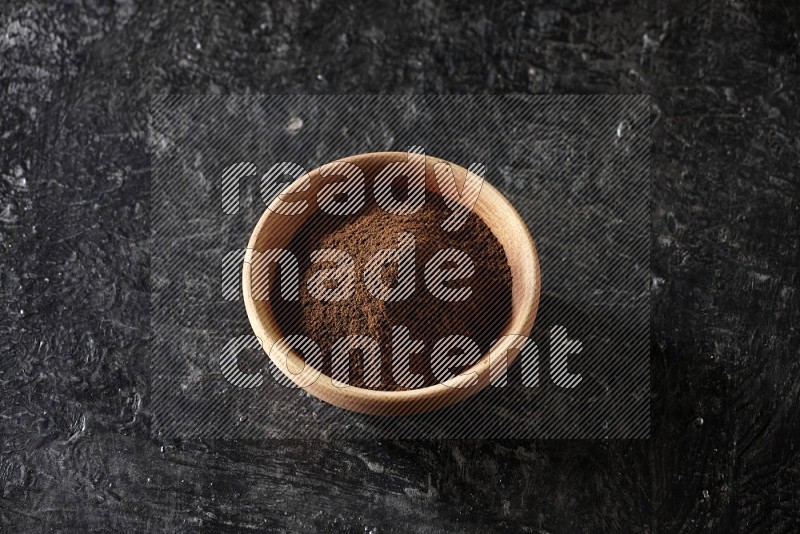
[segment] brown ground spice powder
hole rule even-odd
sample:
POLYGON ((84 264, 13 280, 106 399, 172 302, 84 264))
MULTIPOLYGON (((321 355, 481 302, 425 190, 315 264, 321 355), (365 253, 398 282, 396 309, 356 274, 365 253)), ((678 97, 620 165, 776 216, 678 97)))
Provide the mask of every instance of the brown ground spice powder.
MULTIPOLYGON (((289 249, 298 258, 300 273, 300 301, 284 301, 272 285, 271 295, 283 335, 302 334, 316 342, 322 350, 325 363, 322 371, 329 376, 331 370, 331 348, 338 339, 350 335, 364 335, 375 339, 381 347, 381 386, 374 389, 395 390, 402 389, 392 379, 391 331, 393 326, 407 327, 412 339, 424 341, 425 350, 411 359, 411 372, 422 375, 425 387, 438 383, 431 370, 431 354, 436 341, 450 335, 467 336, 476 342, 484 355, 509 319, 511 310, 511 273, 504 250, 494 235, 479 217, 470 212, 462 227, 456 231, 446 231, 440 225, 451 213, 441 196, 427 192, 425 204, 415 213, 403 216, 386 213, 375 205, 365 207, 359 215, 345 217, 329 215, 318 211, 305 223, 304 228, 293 240, 289 249), (413 233, 415 240, 415 290, 407 299, 395 302, 376 299, 368 290, 363 279, 365 265, 378 250, 398 247, 398 236, 403 232, 413 233), (354 258, 357 277, 354 294, 349 299, 331 302, 320 301, 309 294, 308 281, 320 264, 311 264, 310 255, 314 250, 336 249, 348 252, 354 258), (465 301, 451 302, 439 299, 430 292, 425 282, 424 268, 430 258, 440 250, 453 247, 466 252, 475 266, 474 274, 469 278, 447 282, 447 288, 472 287, 472 294, 465 301)), ((365 387, 363 355, 355 349, 350 355, 350 385, 365 387)), ((396 271, 390 263, 382 272, 383 282, 390 286, 396 281, 396 271)))

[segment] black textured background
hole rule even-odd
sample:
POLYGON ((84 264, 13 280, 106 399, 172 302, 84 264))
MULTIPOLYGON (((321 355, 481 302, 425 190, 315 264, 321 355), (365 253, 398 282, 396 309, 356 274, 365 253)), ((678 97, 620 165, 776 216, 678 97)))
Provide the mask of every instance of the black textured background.
POLYGON ((707 2, 548 2, 536 7, 510 1, 482 4, 304 2, 247 4, 195 2, 70 2, 56 6, 32 1, 5 1, 0 8, 0 249, 0 531, 198 530, 385 531, 601 531, 794 530, 800 520, 800 337, 798 157, 798 9, 791 0, 707 2), (646 92, 653 96, 652 205, 652 437, 649 441, 541 442, 157 442, 150 437, 148 404, 149 202, 148 105, 152 96, 163 92, 278 93, 312 92, 367 93, 646 92))

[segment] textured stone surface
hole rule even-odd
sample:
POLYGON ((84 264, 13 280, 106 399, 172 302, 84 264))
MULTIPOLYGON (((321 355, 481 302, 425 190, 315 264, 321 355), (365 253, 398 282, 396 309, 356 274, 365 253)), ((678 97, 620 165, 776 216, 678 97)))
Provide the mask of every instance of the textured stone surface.
POLYGON ((550 2, 537 7, 511 2, 459 5, 320 2, 233 5, 226 3, 86 2, 51 6, 29 1, 9 1, 0 6, 0 251, 0 523, 5 531, 169 530, 416 531, 596 531, 612 529, 662 531, 792 530, 800 520, 800 336, 798 154, 798 8, 788 0, 763 5, 753 1, 601 3, 550 2), (149 98, 163 92, 438 92, 645 92, 653 94, 652 325, 653 439, 639 442, 277 442, 257 443, 157 442, 150 437, 148 404, 149 160, 146 142, 149 98))

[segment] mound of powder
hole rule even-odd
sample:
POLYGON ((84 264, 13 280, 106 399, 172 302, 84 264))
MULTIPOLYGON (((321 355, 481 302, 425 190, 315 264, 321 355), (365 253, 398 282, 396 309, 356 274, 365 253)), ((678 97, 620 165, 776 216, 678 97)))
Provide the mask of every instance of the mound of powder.
MULTIPOLYGON (((396 357, 391 342, 393 327, 406 327, 411 339, 424 342, 424 349, 410 358, 411 372, 422 377, 421 387, 437 384, 431 361, 434 345, 440 339, 454 335, 466 336, 476 342, 482 356, 499 335, 509 319, 511 310, 511 273, 503 247, 483 221, 473 213, 469 213, 463 225, 453 232, 442 229, 442 222, 452 213, 441 196, 428 192, 424 205, 416 212, 408 215, 389 214, 374 204, 355 216, 336 216, 317 211, 294 238, 288 249, 298 258, 300 273, 300 301, 283 300, 273 286, 272 297, 280 330, 284 336, 301 334, 316 342, 322 351, 324 362, 322 372, 331 374, 331 348, 343 336, 367 336, 377 341, 381 351, 381 385, 370 389, 394 390, 403 389, 394 381, 393 361, 396 357), (413 293, 398 301, 383 301, 369 291, 363 275, 367 264, 377 251, 398 247, 398 239, 402 233, 412 233, 415 243, 415 283, 413 293), (327 302, 314 297, 309 290, 309 280, 325 263, 311 263, 311 253, 323 249, 335 249, 346 252, 354 258, 356 277, 353 294, 345 300, 327 302), (441 249, 457 249, 467 254, 474 265, 474 272, 470 277, 444 282, 447 288, 471 287, 471 294, 464 300, 452 302, 435 296, 425 284, 425 265, 441 249)), ((363 351, 353 350, 350 354, 349 384, 359 387, 371 387, 365 383, 363 351)), ((397 284, 397 264, 388 263, 381 271, 382 282, 390 287, 397 284)), ((445 262, 444 267, 453 267, 452 262, 445 262)))

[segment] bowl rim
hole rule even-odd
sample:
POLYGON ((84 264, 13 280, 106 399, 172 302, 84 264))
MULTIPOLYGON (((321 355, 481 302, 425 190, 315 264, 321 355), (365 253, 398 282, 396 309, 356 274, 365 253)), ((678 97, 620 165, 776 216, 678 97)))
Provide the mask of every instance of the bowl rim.
MULTIPOLYGON (((277 215, 274 210, 278 198, 274 199, 261 215, 249 238, 242 269, 242 292, 249 323, 264 350, 274 365, 288 378, 306 392, 330 404, 356 412, 380 415, 407 415, 435 410, 448 406, 480 392, 490 383, 490 365, 492 358, 504 353, 515 346, 515 337, 529 336, 536 318, 541 294, 541 272, 536 245, 524 220, 507 198, 484 178, 479 195, 490 195, 489 203, 503 210, 505 226, 511 222, 518 232, 533 269, 533 291, 522 303, 524 311, 517 322, 513 311, 507 327, 521 321, 520 331, 509 333, 500 332, 496 341, 489 349, 483 352, 479 360, 460 374, 440 383, 420 388, 396 391, 367 389, 342 383, 314 368, 319 375, 313 384, 301 385, 296 375, 285 368, 290 362, 298 369, 306 366, 295 350, 282 351, 276 344, 283 336, 280 331, 266 324, 258 310, 252 291, 250 262, 261 233, 267 229, 270 221, 277 215), (477 384, 471 382, 473 373, 477 373, 477 384)), ((399 158, 409 156, 404 152, 384 151, 359 154, 338 158, 309 171, 292 182, 281 191, 281 195, 295 191, 322 168, 335 162, 365 163, 381 160, 395 161, 399 158)), ((467 170, 455 163, 424 154, 426 168, 437 163, 448 163, 456 176, 466 176, 467 170)), ((520 351, 507 358, 506 368, 510 367, 520 351)), ((494 234, 493 225, 477 214, 494 234)), ((267 299, 261 304, 272 307, 267 299)), ((514 284, 512 277, 512 293, 514 284)))

